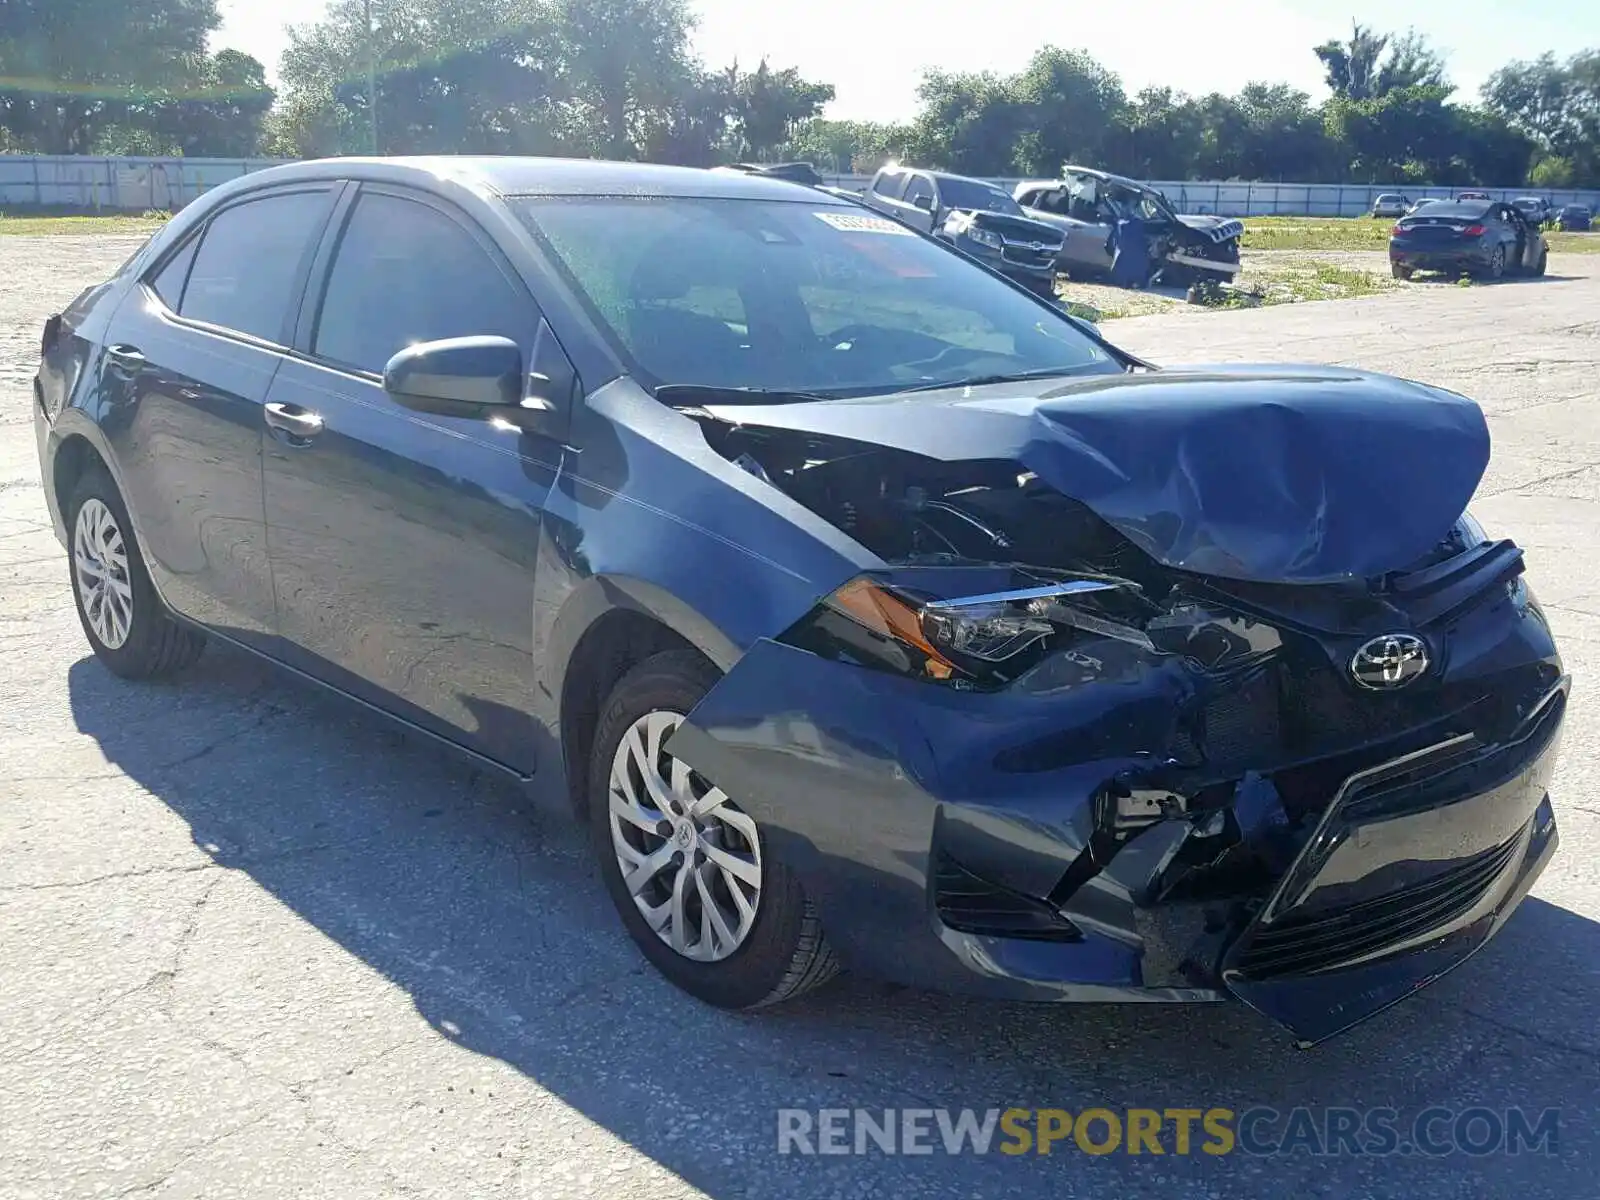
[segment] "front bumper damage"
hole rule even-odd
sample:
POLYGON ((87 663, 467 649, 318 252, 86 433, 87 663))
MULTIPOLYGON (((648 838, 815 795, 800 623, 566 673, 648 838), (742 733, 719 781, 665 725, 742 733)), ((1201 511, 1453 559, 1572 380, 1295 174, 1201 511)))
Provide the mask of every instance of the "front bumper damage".
POLYGON ((1317 1042, 1392 1004, 1464 961, 1500 927, 1548 861, 1557 842, 1548 796, 1568 687, 1543 618, 1521 579, 1519 558, 1468 585, 1456 577, 1450 608, 1419 609, 1420 626, 1442 665, 1432 678, 1390 696, 1363 695, 1340 671, 1360 636, 1280 623, 1283 647, 1221 677, 1182 655, 1148 656, 1090 641, 997 691, 962 691, 826 658, 775 639, 758 642, 693 712, 667 749, 730 792, 762 827, 770 852, 797 870, 846 966, 910 985, 997 998, 1056 1001, 1202 1001, 1236 997, 1285 1025, 1302 1045, 1317 1042))

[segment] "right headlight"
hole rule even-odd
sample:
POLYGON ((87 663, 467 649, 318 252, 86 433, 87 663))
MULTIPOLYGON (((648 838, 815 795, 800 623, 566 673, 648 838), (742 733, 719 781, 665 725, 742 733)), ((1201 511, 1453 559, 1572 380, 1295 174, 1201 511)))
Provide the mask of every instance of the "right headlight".
POLYGON ((1001 236, 997 233, 974 224, 968 227, 966 234, 973 241, 979 244, 998 251, 1003 248, 1003 242, 1001 236))
POLYGON ((1149 646, 1149 640, 1134 627, 1086 610, 1086 604, 1133 587, 1121 580, 1073 579, 946 597, 930 596, 864 576, 852 580, 827 597, 780 640, 823 655, 959 687, 998 686, 1015 678, 1047 653, 1053 640, 1081 629, 1149 646))

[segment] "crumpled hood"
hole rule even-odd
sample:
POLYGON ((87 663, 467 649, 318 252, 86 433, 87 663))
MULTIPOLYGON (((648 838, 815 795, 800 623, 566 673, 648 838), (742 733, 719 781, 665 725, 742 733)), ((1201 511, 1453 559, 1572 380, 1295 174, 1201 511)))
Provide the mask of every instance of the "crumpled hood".
POLYGON ((1051 486, 1084 504, 1158 561, 1176 569, 1257 582, 1322 583, 1370 577, 1409 566, 1439 544, 1464 511, 1487 466, 1491 440, 1479 406, 1456 394, 1400 379, 1339 368, 1294 366, 1218 366, 1077 378, 1039 392, 1037 383, 777 406, 712 406, 711 413, 727 423, 802 431, 892 447, 942 461, 1011 459, 1051 486))
POLYGON ((1178 219, 1185 227, 1202 235, 1216 243, 1221 243, 1243 236, 1244 224, 1240 220, 1212 215, 1190 214, 1178 214, 1178 219))

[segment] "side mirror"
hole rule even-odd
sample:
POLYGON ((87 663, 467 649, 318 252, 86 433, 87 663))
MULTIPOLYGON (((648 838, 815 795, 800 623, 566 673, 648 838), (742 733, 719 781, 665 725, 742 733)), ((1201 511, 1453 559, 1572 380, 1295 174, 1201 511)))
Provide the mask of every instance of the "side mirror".
POLYGON ((932 212, 934 205, 933 198, 926 195, 917 195, 912 201, 913 206, 925 212, 932 212))
POLYGON ((504 337, 476 336, 422 343, 406 348, 392 357, 384 371, 384 390, 399 403, 421 411, 454 417, 485 418, 520 405, 524 389, 522 352, 514 342, 504 337))

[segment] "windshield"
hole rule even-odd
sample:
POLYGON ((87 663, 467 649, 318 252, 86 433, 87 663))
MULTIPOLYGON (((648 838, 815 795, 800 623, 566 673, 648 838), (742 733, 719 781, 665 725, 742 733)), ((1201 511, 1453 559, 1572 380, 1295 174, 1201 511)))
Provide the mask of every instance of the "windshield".
POLYGON ((981 210, 1020 216, 1024 215, 1019 204, 1008 194, 996 188, 978 181, 949 177, 938 177, 938 185, 941 203, 949 208, 981 210))
POLYGON ((667 384, 813 393, 828 396, 875 394, 990 375, 1118 371, 1122 365, 1067 318, 959 255, 893 221, 854 206, 834 207, 808 203, 671 197, 521 198, 513 208, 554 258, 635 376, 649 388, 667 384))

